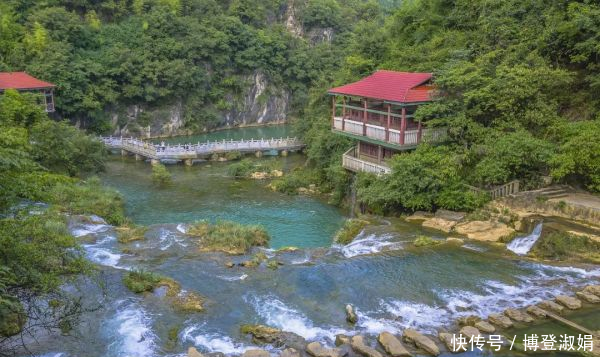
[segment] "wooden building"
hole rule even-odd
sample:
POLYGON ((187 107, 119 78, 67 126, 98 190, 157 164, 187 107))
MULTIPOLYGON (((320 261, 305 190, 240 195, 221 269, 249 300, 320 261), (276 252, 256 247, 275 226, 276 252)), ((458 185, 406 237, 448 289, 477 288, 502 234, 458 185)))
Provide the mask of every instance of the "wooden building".
POLYGON ((40 80, 24 72, 0 72, 0 94, 9 89, 14 89, 20 92, 32 92, 41 94, 40 99, 41 103, 40 104, 44 106, 46 112, 54 112, 55 110, 53 92, 55 85, 51 83, 40 80))
POLYGON ((384 160, 399 152, 416 148, 418 144, 426 140, 432 142, 441 141, 446 135, 446 128, 428 128, 426 123, 417 122, 413 117, 418 106, 431 101, 434 88, 431 82, 432 77, 431 73, 412 73, 381 70, 356 82, 330 89, 328 93, 332 96, 332 131, 358 140, 358 145, 344 154, 343 161, 344 167, 353 171, 363 171, 381 174, 391 172, 384 160))

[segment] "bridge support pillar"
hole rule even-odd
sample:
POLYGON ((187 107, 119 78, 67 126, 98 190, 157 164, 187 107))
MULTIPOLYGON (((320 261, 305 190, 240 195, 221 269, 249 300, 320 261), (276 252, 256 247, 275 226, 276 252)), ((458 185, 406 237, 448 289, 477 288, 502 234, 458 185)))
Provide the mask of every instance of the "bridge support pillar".
POLYGON ((191 159, 184 159, 184 164, 187 166, 192 166, 193 164, 193 160, 191 159))
POLYGON ((152 166, 159 164, 160 162, 160 160, 156 159, 152 158, 154 159, 151 159, 151 165, 154 165, 152 166))
POLYGON ((288 154, 288 150, 284 150, 281 152, 281 156, 283 157, 287 157, 289 153, 288 154))
POLYGON ((122 149, 121 150, 121 156, 127 156, 128 154, 128 152, 126 150, 122 149))
POLYGON ((255 154, 256 157, 259 158, 263 156, 263 155, 262 151, 257 151, 255 154))
POLYGON ((136 161, 140 161, 144 159, 143 156, 142 156, 139 154, 135 154, 135 159, 136 161))

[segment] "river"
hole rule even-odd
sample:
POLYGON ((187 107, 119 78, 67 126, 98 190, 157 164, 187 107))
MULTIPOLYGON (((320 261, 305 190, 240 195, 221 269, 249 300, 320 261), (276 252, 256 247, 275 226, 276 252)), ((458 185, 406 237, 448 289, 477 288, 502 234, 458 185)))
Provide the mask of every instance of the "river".
MULTIPOLYGON (((83 241, 87 256, 99 265, 106 290, 85 281, 85 304, 101 307, 85 315, 72 335, 42 339, 31 349, 34 353, 61 357, 178 356, 191 345, 204 352, 222 352, 232 356, 254 346, 239 330, 241 324, 260 323, 297 333, 305 338, 332 345, 336 334, 362 333, 371 337, 383 331, 399 333, 406 327, 413 327, 423 332, 434 333, 440 328, 452 326, 456 318, 473 314, 484 316, 511 307, 522 307, 600 279, 598 266, 558 266, 529 261, 495 245, 473 242, 460 246, 445 244, 417 249, 410 243, 422 234, 440 240, 446 236, 400 219, 381 220, 363 231, 350 245, 343 247, 332 244, 332 237, 346 217, 344 212, 315 197, 282 195, 265 188, 267 182, 229 178, 226 174, 228 163, 206 163, 192 166, 170 165, 174 185, 163 189, 154 188, 150 180, 150 164, 113 156, 101 178, 106 184, 119 190, 125 196, 127 213, 135 223, 149 225, 146 240, 127 244, 117 243, 114 226, 72 218, 70 230, 83 241), (271 249, 256 249, 281 260, 284 264, 276 270, 265 268, 224 267, 227 261, 241 262, 249 257, 226 257, 221 254, 201 253, 193 249, 185 235, 186 224, 200 219, 224 219, 264 225, 272 236, 271 249), (142 268, 176 279, 185 290, 195 291, 208 299, 205 312, 194 314, 175 312, 162 297, 154 295, 141 296, 129 292, 121 283, 122 274, 130 268, 142 268), (356 307, 359 319, 355 327, 346 323, 344 306, 349 303, 356 307), (296 246, 302 248, 292 252, 274 251, 283 246, 296 246)), ((294 154, 284 158, 264 158, 260 160, 277 160, 285 171, 304 162, 302 155, 294 154)), ((246 138, 243 131, 250 129, 228 134, 246 138)), ((462 356, 478 356, 484 354, 470 353, 462 356)))

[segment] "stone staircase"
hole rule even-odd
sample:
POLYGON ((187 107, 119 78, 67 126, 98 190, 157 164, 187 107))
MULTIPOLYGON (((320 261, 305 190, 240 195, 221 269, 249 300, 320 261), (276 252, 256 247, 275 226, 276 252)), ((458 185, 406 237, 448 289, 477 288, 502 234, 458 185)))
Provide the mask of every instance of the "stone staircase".
POLYGON ((536 190, 528 191, 523 191, 523 193, 536 194, 534 195, 544 197, 549 200, 552 199, 557 199, 561 198, 566 197, 571 193, 576 192, 571 186, 565 185, 553 185, 536 190))

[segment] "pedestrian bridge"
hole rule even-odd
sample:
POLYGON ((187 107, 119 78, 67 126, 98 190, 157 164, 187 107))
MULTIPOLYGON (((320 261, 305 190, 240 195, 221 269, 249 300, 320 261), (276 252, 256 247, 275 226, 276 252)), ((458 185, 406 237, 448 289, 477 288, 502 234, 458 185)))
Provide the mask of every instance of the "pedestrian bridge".
POLYGON ((138 160, 144 159, 150 159, 153 163, 162 160, 182 160, 187 164, 191 165, 193 159, 202 159, 210 157, 215 154, 225 154, 229 152, 254 153, 258 156, 261 156, 263 152, 274 151, 280 152, 284 155, 291 151, 296 151, 301 149, 305 146, 301 141, 296 138, 281 138, 241 140, 239 141, 228 140, 191 144, 179 144, 175 145, 163 144, 155 144, 135 138, 117 137, 101 137, 101 139, 108 148, 113 149, 120 149, 123 155, 130 154, 134 154, 138 160))

